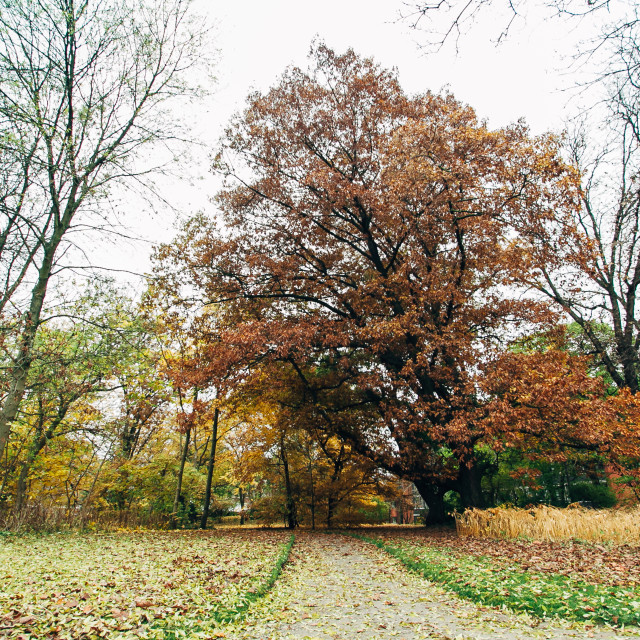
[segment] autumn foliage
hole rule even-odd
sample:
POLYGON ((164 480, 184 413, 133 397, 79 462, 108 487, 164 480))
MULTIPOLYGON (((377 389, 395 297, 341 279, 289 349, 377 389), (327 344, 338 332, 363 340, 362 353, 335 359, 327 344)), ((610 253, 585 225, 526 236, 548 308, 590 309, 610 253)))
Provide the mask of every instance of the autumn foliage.
POLYGON ((496 438, 493 447, 512 447, 526 452, 529 457, 563 462, 585 452, 595 452, 609 463, 609 471, 626 478, 631 487, 637 487, 639 478, 637 462, 640 458, 640 400, 626 388, 612 392, 601 376, 594 376, 590 369, 591 358, 572 355, 565 350, 549 348, 541 351, 504 354, 482 385, 493 398, 482 409, 488 430, 496 438))
POLYGON ((506 346, 522 332, 544 331, 559 319, 548 305, 526 294, 524 286, 543 264, 560 266, 564 250, 546 241, 561 235, 572 247, 582 238, 573 221, 579 202, 579 175, 561 159, 557 140, 550 136, 532 138, 523 123, 492 131, 451 94, 407 96, 393 73, 349 51, 339 56, 321 44, 312 51, 312 70, 289 69, 271 91, 250 95, 246 109, 231 122, 215 164, 227 184, 218 196, 225 231, 202 216, 187 224, 176 243, 160 251, 165 275, 176 269, 206 304, 217 305, 225 322, 221 337, 227 358, 235 352, 236 362, 280 363, 274 371, 297 375, 305 390, 307 423, 345 439, 359 452, 389 470, 414 481, 437 517, 445 490, 456 489, 467 506, 482 504, 475 449, 479 443, 526 446, 542 439, 545 448, 588 447, 604 451, 620 435, 614 402, 601 397, 603 391, 583 360, 555 350, 526 355, 510 353, 506 346), (530 409, 521 396, 534 379, 540 402, 530 409), (518 375, 513 388, 500 382, 518 375))
MULTIPOLYGON (((532 137, 523 122, 494 131, 449 93, 406 95, 395 74, 349 51, 340 56, 321 44, 313 46, 310 70, 290 68, 270 91, 252 94, 224 133, 213 167, 225 180, 217 199, 219 219, 201 213, 185 223, 175 241, 156 250, 154 276, 136 313, 141 319, 139 345, 100 375, 104 396, 88 391, 87 414, 97 425, 77 431, 91 436, 73 505, 100 501, 122 513, 135 503, 162 511, 168 524, 207 522, 210 506, 238 503, 243 523, 249 507, 269 520, 288 524, 352 522, 391 499, 397 478, 413 481, 428 505, 432 521, 445 517, 445 496, 454 491, 457 509, 508 500, 521 502, 541 491, 556 505, 583 498, 568 477, 580 478, 605 493, 604 470, 637 491, 640 450, 638 401, 631 386, 619 384, 610 366, 623 367, 585 349, 595 335, 606 347, 616 332, 601 322, 567 326, 563 308, 542 290, 541 272, 555 275, 567 292, 593 260, 594 246, 578 223, 584 200, 578 171, 563 160, 559 140, 551 136, 532 137), (114 391, 121 395, 122 411, 105 427, 99 410, 114 391)), ((27 421, 11 449, 4 481, 17 512, 29 499, 28 477, 48 450, 38 445, 38 424, 27 421)), ((118 318, 115 335, 119 336, 128 323, 118 318)))

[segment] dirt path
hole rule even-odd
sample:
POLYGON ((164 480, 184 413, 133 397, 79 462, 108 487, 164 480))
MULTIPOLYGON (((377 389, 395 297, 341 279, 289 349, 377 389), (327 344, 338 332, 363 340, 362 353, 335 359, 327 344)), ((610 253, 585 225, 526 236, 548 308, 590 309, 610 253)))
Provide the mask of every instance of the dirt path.
POLYGON ((290 563, 271 593, 253 611, 240 628, 231 637, 260 640, 274 639, 341 640, 410 640, 431 638, 441 640, 508 640, 590 638, 602 640, 627 637, 640 638, 640 630, 619 631, 600 627, 594 628, 559 626, 524 615, 517 615, 466 602, 410 572, 397 561, 371 545, 341 535, 311 534, 298 534, 290 563))

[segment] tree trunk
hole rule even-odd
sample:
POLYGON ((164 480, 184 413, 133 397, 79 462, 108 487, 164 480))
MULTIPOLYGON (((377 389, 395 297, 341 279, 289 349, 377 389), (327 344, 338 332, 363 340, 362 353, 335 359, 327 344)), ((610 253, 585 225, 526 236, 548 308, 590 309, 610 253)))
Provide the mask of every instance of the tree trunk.
POLYGON ((286 511, 285 515, 287 528, 294 529, 298 524, 297 519, 296 506, 294 498, 290 476, 288 461, 285 450, 284 441, 284 434, 281 435, 281 456, 283 463, 283 467, 285 479, 286 501, 286 511))
POLYGON ((485 504, 484 496, 482 492, 481 485, 482 475, 476 463, 472 463, 470 467, 463 463, 461 464, 458 483, 458 487, 463 507, 466 508, 470 507, 483 508, 485 504))
POLYGON ((207 474, 207 478, 203 508, 203 511, 200 523, 200 529, 206 529, 209 512, 212 484, 212 479, 215 461, 219 413, 219 410, 216 406, 214 413, 210 454, 208 462, 207 474))
POLYGON ((442 486, 420 481, 416 481, 415 484, 421 496, 425 502, 428 508, 428 512, 424 523, 428 525, 435 524, 443 524, 446 520, 446 515, 444 502, 444 498, 447 488, 442 486))
POLYGON ((312 483, 311 490, 310 515, 311 515, 311 524, 312 530, 315 530, 315 512, 316 508, 315 495, 315 491, 312 483))
POLYGON ((16 417, 25 392, 28 374, 34 359, 33 348, 40 321, 48 284, 51 276, 55 254, 70 220, 70 216, 65 215, 64 221, 54 233, 50 241, 46 246, 42 263, 38 271, 38 278, 32 290, 29 308, 19 341, 19 353, 9 375, 9 389, 0 412, 0 455, 1 457, 9 439, 12 424, 16 417))
POLYGON ((17 480, 14 507, 15 512, 19 513, 23 508, 26 501, 27 479, 31 466, 31 462, 25 461, 22 466, 17 480))
POLYGON ((36 431, 36 435, 28 452, 26 460, 22 463, 16 485, 16 491, 14 503, 14 509, 17 514, 22 510, 27 499, 27 479, 32 466, 38 454, 45 446, 47 439, 41 427, 36 431))
POLYGON ((241 510, 240 511, 240 524, 241 526, 245 524, 245 511, 244 513, 245 496, 242 487, 239 487, 239 497, 241 510))
POLYGON ((313 462, 311 449, 309 446, 307 450, 309 460, 308 471, 309 469, 310 491, 310 504, 309 502, 311 521, 311 526, 312 530, 315 530, 315 517, 316 503, 315 484, 313 470, 313 462))
POLYGON ((331 529, 332 525, 333 517, 335 510, 336 504, 336 500, 334 496, 330 495, 329 494, 327 502, 327 519, 326 524, 328 529, 331 529))
POLYGON ((173 506, 173 510, 171 524, 171 528, 176 528, 177 524, 177 517, 181 496, 181 490, 185 465, 190 441, 191 429, 187 429, 185 436, 185 441, 183 449, 181 453, 180 464, 177 479, 176 489, 173 506))
POLYGON ((340 451, 336 459, 333 460, 334 469, 332 474, 330 486, 331 488, 328 498, 327 528, 331 529, 334 514, 339 502, 338 498, 336 497, 338 492, 332 490, 335 485, 336 487, 340 478, 343 468, 344 443, 342 443, 340 451))

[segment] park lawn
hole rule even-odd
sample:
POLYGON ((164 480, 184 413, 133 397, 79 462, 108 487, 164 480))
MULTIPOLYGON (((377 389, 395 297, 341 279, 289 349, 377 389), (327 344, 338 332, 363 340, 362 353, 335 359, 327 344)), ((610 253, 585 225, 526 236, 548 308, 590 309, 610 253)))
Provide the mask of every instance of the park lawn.
POLYGON ((626 545, 603 545, 574 542, 552 543, 519 540, 513 541, 460 538, 453 532, 442 531, 430 535, 427 530, 363 530, 363 537, 401 560, 406 566, 458 594, 479 604, 507 607, 515 611, 523 611, 542 617, 558 617, 572 621, 590 622, 615 626, 640 625, 640 549, 626 545))
POLYGON ((90 640, 94 638, 216 638, 215 630, 227 621, 241 616, 248 605, 270 586, 288 553, 292 539, 286 532, 253 530, 215 531, 120 531, 112 533, 73 533, 33 534, 0 538, 0 638, 67 640, 90 640))

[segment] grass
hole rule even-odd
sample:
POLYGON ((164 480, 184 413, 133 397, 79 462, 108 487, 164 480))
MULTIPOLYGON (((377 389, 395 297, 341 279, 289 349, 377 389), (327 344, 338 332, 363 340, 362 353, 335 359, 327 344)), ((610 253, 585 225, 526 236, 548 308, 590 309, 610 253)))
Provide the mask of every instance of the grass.
POLYGON ((271 572, 266 579, 255 588, 247 590, 239 600, 231 608, 216 610, 215 617, 218 622, 225 622, 236 621, 245 614, 251 604, 268 593, 273 586, 280 575, 283 567, 288 559, 291 550, 295 541, 295 536, 291 535, 288 542, 282 547, 271 572))
POLYGON ((480 604, 507 607, 513 611, 525 612, 541 617, 558 617, 571 621, 590 622, 615 626, 640 625, 640 588, 632 586, 617 587, 601 584, 589 584, 570 576, 526 571, 516 563, 498 564, 487 557, 461 556, 443 548, 399 541, 392 543, 382 539, 356 535, 361 539, 374 544, 399 560, 410 569, 467 599, 480 604))
MULTIPOLYGON (((288 559, 296 537, 291 535, 288 542, 282 547, 271 572, 266 579, 255 588, 249 589, 232 605, 215 611, 212 620, 219 624, 225 624, 241 620, 247 612, 250 606, 269 592, 282 572, 282 568, 288 559)), ((160 623, 152 628, 164 631, 163 640, 176 640, 180 638, 193 638, 201 636, 207 638, 211 638, 211 630, 198 621, 195 625, 183 624, 175 628, 168 628, 160 623)))
POLYGON ((597 542, 611 542, 621 544, 640 544, 640 507, 627 510, 614 510, 610 509, 596 510, 579 507, 562 509, 542 505, 529 509, 506 508, 500 507, 486 510, 470 509, 456 516, 456 527, 459 535, 464 536, 502 538, 506 539, 523 538, 554 541, 575 539, 597 542))
POLYGON ((289 555, 294 539, 284 532, 250 530, 217 532, 123 532, 104 534, 60 534, 11 536, 0 541, 0 638, 75 640, 147 638, 160 639, 216 637, 216 631, 228 622, 241 619, 251 605, 272 587, 289 555))

